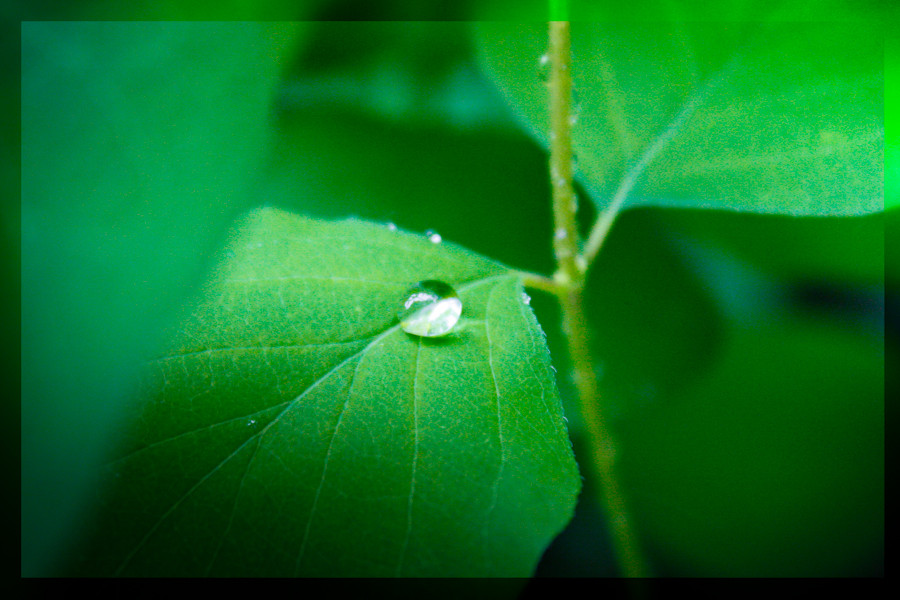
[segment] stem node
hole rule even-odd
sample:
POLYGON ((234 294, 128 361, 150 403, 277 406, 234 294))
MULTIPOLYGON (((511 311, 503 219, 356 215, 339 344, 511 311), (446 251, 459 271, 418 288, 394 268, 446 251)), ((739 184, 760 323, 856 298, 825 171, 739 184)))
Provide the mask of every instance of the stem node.
POLYGON ((600 244, 590 243, 584 255, 578 251, 577 202, 572 183, 573 159, 571 142, 572 112, 572 86, 570 64, 570 35, 568 21, 551 21, 549 25, 550 101, 550 160, 549 169, 553 203, 554 227, 553 244, 557 265, 553 279, 562 314, 562 326, 572 367, 572 378, 578 394, 578 406, 584 422, 591 451, 589 455, 590 472, 596 481, 601 504, 608 522, 613 545, 622 573, 630 578, 644 576, 647 571, 629 515, 615 469, 616 444, 607 426, 601 403, 591 353, 583 290, 587 270, 600 244))

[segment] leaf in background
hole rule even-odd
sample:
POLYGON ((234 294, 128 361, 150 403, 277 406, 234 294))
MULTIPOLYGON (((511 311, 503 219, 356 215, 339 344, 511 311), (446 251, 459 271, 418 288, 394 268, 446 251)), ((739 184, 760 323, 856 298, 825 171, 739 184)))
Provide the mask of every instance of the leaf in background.
POLYGON ((885 271, 885 213, 877 213, 855 218, 841 218, 813 217, 800 220, 780 215, 749 215, 715 211, 667 210, 664 218, 672 236, 686 240, 696 240, 708 245, 718 253, 725 253, 750 262, 784 279, 832 281, 843 284, 869 286, 883 282, 885 271))
POLYGON ((883 570, 885 446, 884 338, 880 333, 864 336, 845 328, 806 318, 783 318, 732 330, 720 360, 697 384, 672 396, 648 410, 632 412, 618 424, 623 451, 620 471, 632 499, 635 518, 659 564, 666 566, 669 575, 701 577, 836 577, 877 576, 883 570))
POLYGON ((295 25, 255 23, 74 22, 31 22, 22 24, 22 555, 23 576, 48 574, 63 542, 77 522, 100 458, 117 423, 114 415, 137 382, 141 356, 162 341, 161 334, 202 274, 205 262, 236 214, 246 205, 248 187, 269 148, 271 105, 283 61, 291 52, 297 29, 295 25))
POLYGON ((362 221, 319 222, 273 209, 256 210, 240 229, 202 303, 177 336, 172 352, 149 365, 147 402, 121 457, 108 466, 111 493, 105 498, 95 536, 79 573, 135 575, 366 576, 529 576, 548 543, 569 521, 580 485, 542 333, 524 299, 518 278, 506 268, 464 250, 362 221), (395 322, 407 287, 423 279, 438 279, 454 285, 464 303, 462 328, 446 338, 426 339, 408 335, 395 322))
POLYGON ((660 209, 642 209, 623 214, 612 230, 585 289, 585 306, 593 331, 592 335, 602 396, 617 416, 626 412, 623 408, 652 402, 686 385, 705 370, 719 351, 724 327, 719 308, 695 271, 677 251, 677 247, 667 238, 668 222, 660 209))
MULTIPOLYGON (((638 180, 627 206, 646 205, 733 209, 741 211, 802 215, 856 215, 883 209, 883 49, 879 38, 859 23, 772 23, 749 27, 733 24, 687 23, 680 25, 575 22, 572 26, 573 75, 579 114, 572 136, 582 180, 600 209, 607 206, 621 180, 640 160, 649 146, 667 141, 638 180)), ((479 26, 477 37, 484 65, 533 134, 546 147, 548 126, 546 86, 540 77, 539 58, 547 49, 545 24, 486 23, 479 26)))

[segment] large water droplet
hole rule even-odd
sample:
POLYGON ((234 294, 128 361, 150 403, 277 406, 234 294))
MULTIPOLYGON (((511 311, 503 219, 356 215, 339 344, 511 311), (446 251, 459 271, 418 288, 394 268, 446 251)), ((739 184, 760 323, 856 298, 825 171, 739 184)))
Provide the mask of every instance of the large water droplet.
POLYGON ((449 285, 443 282, 434 280, 426 280, 418 283, 407 291, 402 307, 398 314, 401 328, 408 333, 424 337, 437 337, 449 334, 459 320, 462 309, 462 303, 454 289, 449 285))

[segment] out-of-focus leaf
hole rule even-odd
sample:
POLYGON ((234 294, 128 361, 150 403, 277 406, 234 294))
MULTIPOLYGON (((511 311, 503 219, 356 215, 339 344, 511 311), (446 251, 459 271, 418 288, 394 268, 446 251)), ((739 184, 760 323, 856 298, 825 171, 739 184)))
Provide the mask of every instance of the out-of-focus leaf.
MULTIPOLYGON (((883 209, 883 51, 880 39, 859 23, 668 24, 652 23, 577 23, 572 24, 572 74, 579 108, 572 136, 581 177, 599 208, 607 207, 621 182, 640 170, 626 206, 648 205, 729 209, 752 212, 803 215, 856 215, 883 209), (647 163, 646 171, 635 167, 647 163)), ((484 23, 479 28, 477 38, 485 66, 532 134, 546 147, 548 136, 547 89, 538 64, 547 47, 546 24, 484 23)))
POLYGON ((734 331, 718 364, 702 381, 647 410, 633 412, 620 422, 621 468, 638 523, 656 562, 681 576, 734 576, 757 577, 790 576, 877 576, 884 540, 884 352, 882 340, 814 322, 786 319, 767 327, 756 326, 734 331))
POLYGON ((801 281, 824 280, 853 285, 871 285, 880 282, 884 277, 885 257, 884 229, 886 214, 876 214, 844 219, 818 218, 795 219, 777 215, 742 215, 717 211, 676 210, 667 212, 664 218, 673 239, 693 240, 706 244, 717 252, 749 262, 781 278, 801 281))
POLYGON ((23 575, 47 574, 63 541, 74 525, 115 421, 113 415, 134 384, 141 354, 161 341, 161 333, 202 273, 206 259, 236 212, 247 202, 246 190, 268 149, 270 107, 285 56, 291 52, 296 26, 258 23, 70 22, 29 22, 22 25, 22 479, 23 575))
POLYGON ((510 116, 506 103, 493 84, 485 79, 470 50, 471 26, 464 22, 382 22, 339 21, 318 23, 308 46, 287 75, 281 98, 283 111, 293 114, 326 111, 343 111, 382 119, 403 128, 421 127, 462 131, 517 131, 517 125, 510 116))
POLYGON ((199 308, 180 329, 170 351, 148 366, 148 400, 121 454, 108 466, 110 493, 105 498, 95 536, 76 572, 119 575, 530 576, 547 544, 570 519, 580 483, 541 329, 524 300, 516 273, 458 247, 361 221, 320 222, 272 209, 254 211, 237 233, 199 308), (453 284, 463 302, 463 320, 457 331, 444 338, 420 338, 404 332, 395 319, 409 285, 430 278, 453 284))
POLYGON ((668 236, 664 211, 656 209, 634 211, 623 215, 612 232, 590 275, 586 289, 586 309, 592 329, 598 376, 605 401, 617 416, 622 409, 655 402, 688 384, 706 369, 719 349, 724 325, 721 311, 706 288, 668 236))

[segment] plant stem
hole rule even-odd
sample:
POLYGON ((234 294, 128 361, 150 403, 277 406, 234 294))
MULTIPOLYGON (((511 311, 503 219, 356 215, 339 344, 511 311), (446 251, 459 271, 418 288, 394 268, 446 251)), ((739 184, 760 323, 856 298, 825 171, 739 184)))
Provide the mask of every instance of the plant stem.
POLYGON ((579 253, 576 215, 577 204, 572 181, 571 116, 571 98, 572 88, 570 68, 570 48, 569 23, 565 21, 550 21, 550 46, 549 50, 550 70, 549 90, 550 94, 550 178, 552 193, 554 224, 553 247, 558 268, 556 278, 562 285, 575 284, 582 280, 582 271, 578 267, 577 257, 579 253))
POLYGON ((615 469, 616 444, 607 426, 601 403, 591 354, 588 324, 584 309, 584 286, 587 262, 579 253, 577 234, 576 203, 572 184, 571 105, 570 35, 568 21, 551 21, 549 25, 550 97, 550 169, 554 222, 554 247, 557 269, 554 279, 562 314, 563 328, 577 391, 579 410, 584 421, 591 452, 589 458, 589 472, 595 479, 609 528, 616 557, 623 574, 628 577, 639 577, 647 575, 646 563, 642 555, 615 469))
POLYGON ((583 293, 581 289, 573 289, 560 296, 563 321, 563 332, 567 339, 575 386, 578 394, 579 410, 584 423, 590 448, 590 464, 600 496, 600 501, 606 517, 615 554, 622 573, 627 577, 647 577, 647 569, 619 481, 615 467, 616 443, 608 428, 601 404, 593 362, 591 358, 587 321, 583 306, 583 293))
POLYGON ((539 290, 556 295, 560 294, 561 288, 559 283, 553 279, 539 274, 528 272, 518 271, 518 274, 521 279, 524 286, 530 288, 539 290))

